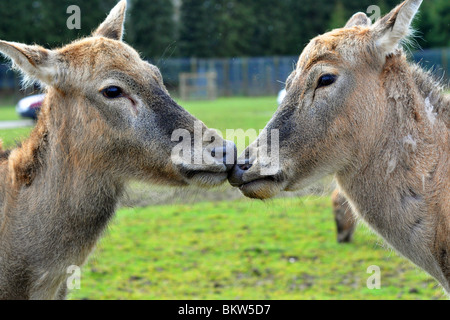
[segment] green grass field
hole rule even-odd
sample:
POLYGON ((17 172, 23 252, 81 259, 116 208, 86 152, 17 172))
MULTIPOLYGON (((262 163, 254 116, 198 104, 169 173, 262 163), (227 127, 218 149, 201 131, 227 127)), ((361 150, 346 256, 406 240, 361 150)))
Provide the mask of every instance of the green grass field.
POLYGON ((238 148, 238 153, 242 152, 259 133, 265 126, 272 116, 277 107, 276 97, 260 97, 258 98, 223 98, 213 102, 209 101, 197 101, 179 102, 182 106, 202 121, 209 127, 220 131, 223 137, 229 140, 234 141, 238 148), (227 129, 242 130, 236 131, 231 136, 227 134, 227 129), (252 132, 246 132, 249 128, 252 132), (250 136, 253 133, 254 138, 250 136), (250 135, 244 136, 249 133, 250 135))
POLYGON ((22 141, 28 137, 31 132, 32 128, 19 128, 15 129, 0 129, 0 138, 3 142, 3 148, 6 149, 14 147, 18 142, 22 141))
MULTIPOLYGON (((27 137, 28 137, 32 129, 33 128, 20 128, 18 129, 0 129, 0 138, 3 142, 3 148, 10 148, 16 145, 16 143, 21 141, 27 137)), ((14 106, 8 105, 0 106, 0 121, 12 121, 21 119, 17 113, 14 106)))
POLYGON ((194 115, 200 119, 208 126, 219 130, 225 134, 226 129, 241 129, 245 130, 250 129, 263 129, 274 113, 277 107, 276 97, 259 97, 255 98, 223 98, 216 101, 186 101, 188 102, 178 101, 182 106, 194 115))
POLYGON ((81 278, 81 289, 72 291, 71 299, 286 299, 443 299, 442 291, 436 288, 436 282, 402 258, 381 246, 379 239, 362 226, 356 230, 354 243, 343 245, 337 244, 335 237, 335 227, 328 197, 307 197, 305 198, 281 199, 267 202, 244 200, 215 203, 202 203, 190 205, 162 206, 120 210, 114 222, 84 269, 81 278), (367 268, 372 265, 380 266, 381 273, 381 290, 369 290, 366 284, 368 277, 367 268))
POLYGON ((6 106, 0 106, 0 121, 4 121, 19 120, 20 118, 20 117, 17 113, 14 106, 8 105, 4 105, 6 106))
MULTIPOLYGON (((87 264, 82 268, 81 289, 72 291, 70 299, 310 299, 445 299, 442 290, 437 287, 436 282, 405 259, 383 246, 383 242, 364 226, 358 226, 353 244, 337 245, 335 228, 329 196, 317 197, 310 196, 303 198, 287 198, 264 202, 245 199, 221 202, 204 202, 186 205, 165 205, 142 208, 121 208, 87 264), (379 266, 381 271, 381 290, 369 290, 366 285, 368 277, 367 268, 373 265, 379 266)), ((211 102, 179 102, 182 106, 201 119, 209 126, 225 132, 226 128, 243 129, 262 129, 271 117, 276 108, 276 97, 238 98, 221 99, 211 102)), ((0 130, 0 137, 7 147, 13 145, 14 141, 27 136, 32 128, 12 130, 0 130)), ((0 120, 3 112, 0 107, 0 120)))

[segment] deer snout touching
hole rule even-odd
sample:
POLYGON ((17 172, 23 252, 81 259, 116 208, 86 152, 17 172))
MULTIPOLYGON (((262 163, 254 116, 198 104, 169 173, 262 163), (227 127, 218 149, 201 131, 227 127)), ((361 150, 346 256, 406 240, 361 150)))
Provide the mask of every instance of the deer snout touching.
POLYGON ((225 166, 228 172, 232 170, 236 163, 237 159, 237 150, 236 146, 233 142, 225 140, 224 143, 223 147, 216 147, 211 150, 211 153, 212 157, 222 162, 225 166))
POLYGON ((203 148, 194 147, 192 154, 182 161, 179 165, 179 170, 189 184, 194 184, 207 187, 219 185, 226 181, 230 171, 232 170, 236 162, 237 154, 237 149, 235 144, 230 141, 220 139, 220 141, 216 141, 212 144, 203 148))
POLYGON ((284 180, 282 172, 276 167, 272 167, 273 163, 268 162, 266 158, 262 157, 246 157, 248 156, 239 158, 236 164, 230 172, 228 180, 231 185, 240 189, 243 194, 250 198, 265 199, 269 198, 280 192, 280 190, 284 188, 284 180))
POLYGON ((245 159, 243 164, 241 164, 237 163, 233 168, 233 169, 230 173, 229 179, 229 183, 234 187, 238 187, 242 186, 245 182, 243 178, 244 175, 252 166, 249 159, 245 159))

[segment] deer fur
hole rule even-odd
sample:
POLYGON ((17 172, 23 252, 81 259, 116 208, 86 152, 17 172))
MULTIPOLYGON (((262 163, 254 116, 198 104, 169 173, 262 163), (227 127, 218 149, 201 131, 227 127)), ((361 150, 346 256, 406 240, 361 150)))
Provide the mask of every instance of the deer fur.
POLYGON ((426 72, 408 61, 400 45, 411 33, 410 26, 422 0, 407 0, 372 25, 362 12, 354 16, 344 28, 334 30, 313 39, 304 50, 295 69, 286 83, 287 96, 265 129, 265 136, 277 129, 279 133, 279 171, 271 177, 260 174, 260 159, 245 159, 252 149, 262 148, 258 138, 238 160, 251 162, 245 165, 236 165, 229 179, 231 184, 239 188, 247 197, 263 199, 272 197, 279 192, 299 189, 328 174, 334 174, 343 193, 356 213, 397 251, 434 277, 449 294, 450 288, 450 144, 449 136, 450 100, 443 92, 443 88, 426 72))
POLYGON ((354 232, 356 227, 356 221, 351 208, 347 200, 338 189, 333 191, 331 196, 332 202, 333 212, 335 220, 337 233, 337 241, 340 243, 348 243, 352 241, 354 232))
MULTIPOLYGON (((27 82, 38 81, 46 87, 46 96, 36 126, 28 139, 15 149, 0 152, 0 299, 50 299, 65 298, 67 291, 68 268, 73 265, 82 266, 113 215, 127 182, 136 179, 154 183, 182 186, 194 184, 209 188, 226 181, 229 169, 223 158, 214 157, 211 145, 203 149, 205 155, 210 157, 207 163, 196 164, 174 161, 171 152, 178 141, 173 141, 172 133, 179 128, 191 134, 198 120, 174 102, 164 86, 159 70, 141 59, 137 52, 121 41, 127 1, 121 0, 92 36, 74 42, 64 47, 53 50, 12 42, 0 41, 0 51, 12 60, 15 68, 23 72, 27 82), (113 98, 103 90, 113 87, 120 88, 120 96, 113 98)), ((227 143, 200 122, 200 128, 222 146, 227 143)))

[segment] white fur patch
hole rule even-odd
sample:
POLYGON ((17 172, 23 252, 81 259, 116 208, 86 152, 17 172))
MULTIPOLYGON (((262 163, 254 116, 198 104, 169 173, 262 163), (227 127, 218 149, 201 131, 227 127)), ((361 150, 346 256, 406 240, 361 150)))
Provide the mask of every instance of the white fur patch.
POLYGON ((431 103, 430 101, 430 97, 427 97, 425 100, 425 111, 428 118, 432 124, 434 124, 436 120, 437 115, 438 114, 434 112, 434 107, 431 103))
POLYGON ((416 142, 411 135, 409 135, 403 138, 403 144, 404 146, 408 151, 415 152, 417 148, 417 144, 416 142))
POLYGON ((386 174, 388 175, 392 173, 395 169, 397 165, 397 160, 395 159, 391 159, 388 163, 387 170, 386 174))

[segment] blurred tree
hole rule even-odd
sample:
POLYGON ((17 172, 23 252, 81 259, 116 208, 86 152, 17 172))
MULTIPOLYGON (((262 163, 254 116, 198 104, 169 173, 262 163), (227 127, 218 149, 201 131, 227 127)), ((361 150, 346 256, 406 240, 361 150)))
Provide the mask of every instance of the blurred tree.
POLYGON ((233 0, 231 1, 221 1, 216 7, 216 21, 215 21, 218 34, 216 35, 217 47, 217 56, 222 57, 226 57, 247 56, 252 54, 252 48, 256 44, 253 37, 253 27, 256 23, 256 18, 253 13, 253 8, 248 5, 249 0, 233 0))
POLYGON ((88 36, 106 17, 106 15, 117 2, 117 0, 92 0, 88 1, 78 0, 40 0, 40 14, 41 20, 38 26, 40 32, 44 38, 40 43, 51 47, 63 45, 83 36, 88 36), (67 20, 71 14, 67 12, 67 8, 72 5, 77 5, 81 11, 81 30, 67 28, 67 20))
POLYGON ((341 28, 345 25, 348 20, 350 16, 344 7, 343 2, 341 0, 337 1, 335 6, 331 14, 329 25, 329 29, 341 28))
POLYGON ((300 53, 308 42, 314 37, 323 33, 329 29, 329 21, 335 3, 327 0, 303 0, 305 1, 290 0, 288 4, 288 10, 289 14, 284 18, 287 23, 287 32, 284 38, 286 42, 286 50, 285 54, 292 54, 296 55, 300 53))
MULTIPOLYGON (((333 28, 343 26, 353 13, 360 11, 366 12, 368 7, 373 4, 380 6, 383 15, 401 2, 400 0, 264 0, 177 0, 181 5, 178 19, 174 18, 174 0, 129 0, 130 9, 125 38, 148 58, 158 58, 171 56, 196 57, 263 56, 272 55, 298 55, 310 39, 333 28)), ((80 37, 89 35, 105 17, 118 0, 0 0, 0 39, 39 44, 48 47, 59 46, 80 37), (66 24, 70 14, 66 13, 68 5, 78 5, 81 10, 81 29, 68 29, 66 24)), ((450 46, 450 1, 446 0, 424 1, 415 25, 418 32, 417 41, 422 48, 450 46)))
POLYGON ((0 24, 0 39, 19 42, 31 43, 36 41, 36 38, 42 38, 37 31, 36 26, 40 24, 42 17, 40 10, 41 2, 37 1, 32 2, 28 1, 6 0, 0 0, 0 11, 1 15, 0 24))
POLYGON ((421 48, 444 47, 450 47, 450 1, 446 0, 435 0, 431 2, 424 2, 414 23, 414 28, 416 31, 415 36, 415 40, 421 48))
POLYGON ((440 47, 450 47, 450 1, 446 0, 436 0, 435 3, 434 14, 434 18, 432 15, 432 21, 434 22, 434 26, 432 35, 433 39, 430 45, 440 47))
POLYGON ((200 57, 209 57, 218 56, 218 50, 217 49, 220 36, 218 32, 216 12, 221 9, 216 1, 210 0, 183 0, 181 5, 180 22, 180 28, 179 43, 180 55, 184 57, 191 57, 195 56, 200 57))
POLYGON ((176 48, 176 39, 174 15, 174 6, 172 1, 162 0, 133 0, 130 4, 130 15, 133 19, 128 19, 127 26, 126 39, 139 51, 147 58, 163 58, 173 55, 176 48))
POLYGON ((290 0, 248 0, 248 6, 253 9, 253 21, 248 27, 252 29, 253 36, 252 37, 251 55, 257 56, 260 55, 283 55, 287 50, 287 42, 285 39, 286 35, 290 32, 288 22, 285 18, 290 15, 289 8, 290 0))
POLYGON ((290 0, 220 0, 214 1, 192 0, 184 0, 181 9, 180 55, 185 56, 211 57, 250 56, 260 55, 281 54, 286 52, 284 37, 287 31, 287 25, 284 19, 287 8, 284 4, 290 0))
POLYGON ((116 4, 117 0, 93 0, 89 1, 75 0, 35 0, 31 1, 25 0, 0 0, 0 12, 2 13, 0 21, 0 38, 12 40, 27 43, 36 43, 48 47, 58 46, 71 41, 82 36, 86 36, 103 21, 108 11, 116 4), (67 19, 71 16, 67 12, 67 8, 71 5, 76 5, 80 7, 81 11, 81 30, 75 29, 71 30, 67 28, 67 19))

